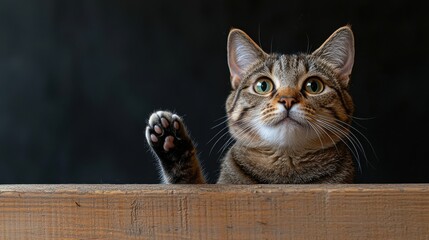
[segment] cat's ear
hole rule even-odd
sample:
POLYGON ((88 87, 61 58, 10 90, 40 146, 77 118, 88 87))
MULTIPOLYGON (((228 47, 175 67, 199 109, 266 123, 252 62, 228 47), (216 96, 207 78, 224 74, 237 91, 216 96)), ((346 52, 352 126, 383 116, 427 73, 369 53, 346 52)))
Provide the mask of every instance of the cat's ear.
POLYGON ((344 26, 335 31, 319 48, 312 53, 312 54, 320 57, 327 61, 331 65, 332 65, 339 74, 341 81, 347 86, 354 62, 354 38, 353 33, 350 26, 344 26))
POLYGON ((256 62, 265 58, 267 55, 248 35, 241 30, 237 29, 231 29, 229 33, 227 45, 228 55, 228 64, 231 76, 231 84, 233 89, 236 89, 243 78, 247 70, 256 62))

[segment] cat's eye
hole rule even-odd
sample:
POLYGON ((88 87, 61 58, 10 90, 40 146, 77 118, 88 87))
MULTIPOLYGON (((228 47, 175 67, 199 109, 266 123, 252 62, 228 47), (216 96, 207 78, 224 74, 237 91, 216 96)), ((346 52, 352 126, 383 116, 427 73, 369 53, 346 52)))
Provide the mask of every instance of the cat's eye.
POLYGON ((319 79, 314 77, 311 77, 305 81, 304 86, 305 91, 311 94, 316 94, 320 93, 324 90, 324 86, 323 82, 319 79))
POLYGON ((274 86, 273 82, 269 79, 265 78, 262 78, 258 80, 254 86, 254 88, 255 92, 262 95, 270 93, 273 90, 274 86))

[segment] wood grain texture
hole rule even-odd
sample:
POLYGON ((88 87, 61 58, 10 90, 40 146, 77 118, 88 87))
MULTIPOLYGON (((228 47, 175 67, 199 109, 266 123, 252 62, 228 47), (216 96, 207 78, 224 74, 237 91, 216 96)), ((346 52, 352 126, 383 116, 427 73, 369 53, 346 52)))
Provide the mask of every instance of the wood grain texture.
POLYGON ((0 239, 241 239, 429 239, 429 184, 409 184, 405 185, 0 185, 0 239))

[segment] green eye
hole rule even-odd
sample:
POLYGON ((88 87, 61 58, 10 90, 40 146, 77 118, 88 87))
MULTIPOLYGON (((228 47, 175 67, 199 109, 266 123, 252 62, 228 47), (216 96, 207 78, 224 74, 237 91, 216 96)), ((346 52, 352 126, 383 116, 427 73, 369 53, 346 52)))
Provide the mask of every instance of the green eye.
POLYGON ((273 82, 269 79, 265 78, 262 78, 257 81, 254 87, 255 92, 262 95, 265 94, 269 93, 273 90, 274 86, 273 82))
POLYGON ((324 85, 321 80, 320 80, 317 78, 312 77, 312 78, 307 79, 305 83, 304 84, 305 91, 311 94, 316 94, 321 93, 324 89, 324 85))

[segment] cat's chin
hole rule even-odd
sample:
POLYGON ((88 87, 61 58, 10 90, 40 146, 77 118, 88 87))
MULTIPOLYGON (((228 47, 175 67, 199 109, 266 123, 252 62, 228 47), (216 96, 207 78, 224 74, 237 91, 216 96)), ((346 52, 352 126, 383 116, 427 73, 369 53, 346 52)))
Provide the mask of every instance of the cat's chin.
POLYGON ((276 125, 286 125, 292 127, 296 127, 292 125, 300 125, 298 126, 303 127, 303 125, 298 121, 290 117, 287 117, 285 118, 281 121, 276 125))

